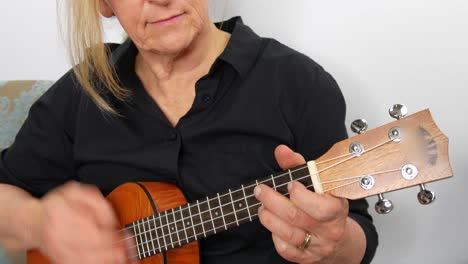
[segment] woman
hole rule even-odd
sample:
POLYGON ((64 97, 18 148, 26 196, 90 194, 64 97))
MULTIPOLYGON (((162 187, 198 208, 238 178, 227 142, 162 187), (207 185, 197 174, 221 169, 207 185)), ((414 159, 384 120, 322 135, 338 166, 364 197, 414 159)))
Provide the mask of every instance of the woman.
MULTIPOLYGON (((2 153, 0 163, 0 238, 0 242, 11 250, 37 248, 55 263, 125 263, 128 255, 116 232, 116 219, 110 206, 103 197, 120 184, 131 181, 163 181, 176 183, 191 201, 252 180, 273 171, 297 166, 324 153, 333 143, 346 137, 346 131, 343 125, 345 112, 344 100, 333 78, 313 61, 273 40, 259 37, 237 17, 225 22, 218 28, 209 20, 207 0, 85 0, 68 2, 72 22, 70 47, 74 61, 81 63, 55 84, 32 108, 28 119, 11 147, 2 153), (117 47, 111 46, 110 67, 105 47, 100 40, 99 13, 107 17, 116 16, 129 36, 125 43, 117 47)), ((369 263, 377 246, 377 236, 364 200, 351 201, 313 193, 297 182, 289 185, 290 200, 263 184, 254 189, 256 197, 263 205, 258 211, 260 220, 200 241, 202 263, 284 263, 288 261, 306 263, 369 263)))

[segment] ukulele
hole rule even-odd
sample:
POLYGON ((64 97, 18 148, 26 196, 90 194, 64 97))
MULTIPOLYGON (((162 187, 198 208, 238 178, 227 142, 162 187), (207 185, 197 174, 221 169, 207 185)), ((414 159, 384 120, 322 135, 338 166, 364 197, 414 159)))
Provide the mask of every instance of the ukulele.
MULTIPOLYGON (((105 198, 113 205, 121 227, 120 232, 126 231, 132 235, 126 239, 132 239, 135 245, 132 251, 136 253, 137 263, 146 264, 152 263, 187 264, 200 263, 198 240, 238 226, 257 219, 257 211, 261 204, 254 197, 253 190, 257 184, 265 184, 288 197, 287 184, 292 181, 299 181, 312 191, 353 200, 378 195, 379 199, 375 206, 377 213, 389 213, 393 207, 392 203, 383 197, 383 193, 419 185, 421 190, 418 194, 418 201, 423 204, 430 204, 435 198, 435 194, 425 188, 424 183, 444 179, 452 176, 452 170, 448 158, 448 139, 437 127, 427 109, 406 117, 406 107, 394 104, 389 113, 398 120, 366 132, 367 122, 362 119, 352 122, 352 129, 357 135, 337 143, 327 152, 318 159, 297 167, 282 171, 240 186, 188 203, 180 190, 173 184, 154 182, 123 183, 105 198)), ((29 250, 27 264, 40 264, 49 263, 47 259, 36 250, 29 250)))

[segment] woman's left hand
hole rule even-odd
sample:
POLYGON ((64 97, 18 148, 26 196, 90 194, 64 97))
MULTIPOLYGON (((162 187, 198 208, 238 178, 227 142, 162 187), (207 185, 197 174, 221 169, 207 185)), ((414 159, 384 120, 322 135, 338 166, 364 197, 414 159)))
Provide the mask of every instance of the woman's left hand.
MULTIPOLYGON (((257 199, 263 204, 259 209, 259 219, 266 228, 271 231, 276 250, 282 257, 289 261, 301 263, 327 263, 333 259, 345 238, 346 225, 348 216, 348 200, 315 193, 306 189, 300 182, 294 182, 288 185, 290 199, 284 196, 265 185, 258 185, 254 191, 257 199), (303 249, 308 235, 310 240, 307 246, 303 249)), ((281 144, 275 151, 275 156, 279 165, 285 170, 305 163, 304 157, 281 144)))

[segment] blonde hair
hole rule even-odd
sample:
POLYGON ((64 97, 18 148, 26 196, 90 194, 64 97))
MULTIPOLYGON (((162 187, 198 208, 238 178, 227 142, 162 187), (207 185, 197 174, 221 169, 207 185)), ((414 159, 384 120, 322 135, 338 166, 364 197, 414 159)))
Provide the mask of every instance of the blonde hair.
POLYGON ((104 99, 96 88, 96 86, 100 81, 118 100, 125 101, 130 95, 130 91, 121 85, 114 68, 110 63, 109 57, 110 51, 108 47, 103 43, 102 33, 103 33, 100 10, 100 0, 65 0, 66 28, 65 43, 69 56, 70 63, 72 64, 74 73, 78 81, 98 107, 105 112, 117 114, 115 110, 104 99))
MULTIPOLYGON (((105 88, 113 94, 118 100, 125 101, 131 95, 131 91, 122 86, 114 68, 109 59, 110 51, 108 47, 104 44, 102 35, 103 31, 101 20, 100 5, 100 0, 59 0, 57 3, 64 1, 65 7, 64 11, 58 3, 59 17, 61 10, 66 17, 61 16, 60 20, 65 22, 65 35, 62 31, 62 36, 65 36, 64 42, 68 52, 70 62, 77 80, 94 102, 102 111, 114 114, 118 114, 100 94, 96 87, 98 83, 102 83, 105 88)), ((223 21, 225 16, 227 2, 226 0, 223 10, 223 21)), ((219 29, 222 29, 224 22, 221 21, 219 29)))

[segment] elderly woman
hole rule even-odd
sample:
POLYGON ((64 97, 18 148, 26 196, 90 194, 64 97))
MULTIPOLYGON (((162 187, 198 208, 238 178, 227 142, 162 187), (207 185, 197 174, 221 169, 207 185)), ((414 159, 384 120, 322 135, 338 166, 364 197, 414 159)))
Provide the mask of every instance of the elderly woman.
MULTIPOLYGON (((314 61, 274 40, 259 37, 237 17, 216 25, 209 20, 207 0, 70 0, 68 4, 71 23, 69 45, 72 61, 78 64, 33 105, 28 118, 12 146, 0 154, 0 242, 10 250, 37 249, 54 263, 124 263, 128 261, 128 254, 116 229, 116 216, 103 196, 125 182, 142 181, 172 182, 181 188, 190 202, 253 180, 257 177, 302 164, 323 154, 333 143, 346 137, 344 99, 334 79, 314 61), (99 15, 107 17, 116 16, 129 38, 120 46, 102 44, 99 15)), ((364 200, 352 201, 314 193, 297 181, 288 185, 289 199, 263 184, 258 185, 253 192, 262 205, 258 211, 259 220, 202 240, 200 253, 201 263, 369 263, 375 252, 378 238, 364 200)))

